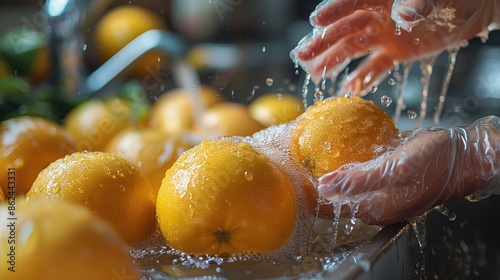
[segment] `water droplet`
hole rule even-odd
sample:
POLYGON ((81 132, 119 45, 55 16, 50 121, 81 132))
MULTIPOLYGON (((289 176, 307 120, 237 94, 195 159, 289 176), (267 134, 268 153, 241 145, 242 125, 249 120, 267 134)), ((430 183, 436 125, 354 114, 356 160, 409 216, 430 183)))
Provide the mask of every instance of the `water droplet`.
POLYGON ((394 33, 396 36, 400 36, 401 34, 401 29, 398 25, 398 27, 396 27, 394 33))
POLYGON ((87 44, 84 44, 82 48, 83 51, 86 51, 87 49, 87 44))
POLYGON ((266 85, 268 86, 272 86, 274 82, 273 78, 270 78, 270 77, 266 79, 266 85))
POLYGON ((420 43, 420 38, 414 38, 413 41, 414 44, 417 45, 420 43))
POLYGON ((374 85, 372 86, 370 86, 369 91, 371 93, 375 93, 378 89, 378 87, 374 85))
POLYGON ((299 75, 299 70, 297 68, 295 71, 295 75, 299 75))
POLYGON ((50 190, 51 194, 55 195, 59 193, 60 192, 60 188, 59 184, 55 183, 55 184, 51 186, 50 190))
POLYGON ((248 181, 252 181, 253 179, 253 173, 249 172, 250 171, 245 171, 244 174, 245 179, 248 181))
POLYGON ((397 83, 396 82, 393 78, 389 78, 388 80, 388 84, 392 86, 393 86, 397 83))
POLYGON ((83 150, 82 152, 83 154, 87 154, 89 152, 87 150, 83 150))
POLYGON ((331 142, 325 142, 325 147, 326 145, 325 149, 327 153, 331 153, 331 142))
POLYGON ((119 177, 124 177, 125 176, 122 170, 117 170, 116 173, 119 177))
POLYGON ((381 98, 381 104, 385 107, 389 107, 392 103, 392 98, 386 95, 383 95, 381 98))
POLYGON ((417 117, 417 113, 415 111, 411 110, 407 110, 407 114, 410 119, 415 119, 417 117))
POLYGON ((317 100, 323 100, 324 98, 324 93, 321 91, 316 91, 314 95, 316 101, 317 100))
POLYGON ((262 48, 262 52, 266 52, 266 48, 265 46, 262 48))
POLYGON ((16 158, 14 161, 14 166, 15 168, 19 168, 23 166, 25 162, 23 158, 16 158))

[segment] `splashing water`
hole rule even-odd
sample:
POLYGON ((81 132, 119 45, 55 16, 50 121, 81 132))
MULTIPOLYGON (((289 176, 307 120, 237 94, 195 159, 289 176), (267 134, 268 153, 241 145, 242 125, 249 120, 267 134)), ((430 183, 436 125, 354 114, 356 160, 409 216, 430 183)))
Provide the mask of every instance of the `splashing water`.
POLYGON ((315 100, 323 100, 324 98, 324 94, 321 90, 317 90, 314 95, 315 100))
POLYGON ((374 93, 378 90, 378 86, 374 85, 373 85, 369 87, 369 91, 370 93, 374 93))
POLYGON ((311 80, 311 76, 308 72, 305 77, 305 78, 302 89, 302 96, 303 100, 304 108, 307 108, 308 106, 307 100, 309 92, 309 85, 311 80))
POLYGON ((435 125, 439 125, 441 116, 443 111, 444 105, 450 82, 455 66, 458 53, 462 46, 458 46, 448 51, 448 66, 447 70, 440 93, 438 106, 434 116, 434 123, 435 125))
POLYGON ((426 220, 424 216, 418 216, 413 219, 410 223, 411 224, 418 242, 420 248, 424 248, 426 245, 426 220))
POLYGON ((393 102, 392 98, 386 95, 383 95, 381 98, 381 104, 385 107, 389 107, 392 103, 393 102))
POLYGON ((407 114, 409 119, 413 119, 412 120, 416 118, 418 114, 414 111, 410 109, 408 111, 407 109, 407 114))
POLYGON ((448 220, 453 221, 457 220, 456 219, 456 214, 450 210, 445 206, 443 205, 439 205, 434 208, 436 211, 448 218, 448 220))
POLYGON ((403 63, 402 66, 403 75, 402 77, 398 76, 401 80, 398 82, 397 93, 398 94, 396 106, 395 113, 393 117, 395 123, 397 123, 400 117, 402 111, 405 106, 403 96, 403 91, 408 81, 409 74, 413 65, 414 64, 410 62, 408 63, 403 63))
POLYGON ((269 78, 266 79, 266 85, 270 87, 271 86, 273 85, 274 81, 274 79, 269 77, 269 78))
POLYGON ((402 33, 401 28, 400 26, 396 26, 395 31, 394 29, 394 33, 396 36, 400 36, 402 33))
POLYGON ((394 78, 390 78, 388 79, 388 83, 391 87, 392 86, 396 85, 396 80, 392 79, 394 78))
POLYGON ((421 82, 422 84, 422 100, 420 106, 420 115, 415 125, 415 128, 420 128, 424 119, 425 119, 427 110, 430 80, 433 70, 435 60, 437 56, 432 56, 431 58, 425 59, 420 62, 420 67, 422 74, 421 82))

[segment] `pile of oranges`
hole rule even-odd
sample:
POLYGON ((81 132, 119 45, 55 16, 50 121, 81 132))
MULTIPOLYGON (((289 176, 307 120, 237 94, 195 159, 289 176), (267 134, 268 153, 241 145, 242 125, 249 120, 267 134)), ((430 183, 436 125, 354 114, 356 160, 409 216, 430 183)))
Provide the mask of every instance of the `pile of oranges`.
MULTIPOLYGON (((247 252, 264 254, 292 246, 296 240, 304 213, 312 214, 318 201, 314 183, 317 178, 348 163, 374 159, 376 147, 391 144, 398 132, 390 117, 372 102, 356 97, 349 98, 337 97, 317 102, 304 111, 300 100, 285 94, 268 94, 247 106, 224 101, 216 90, 202 87, 195 95, 201 103, 192 102, 190 94, 184 90, 174 90, 163 95, 152 107, 148 118, 139 122, 132 120, 130 104, 116 97, 91 100, 73 109, 61 124, 37 117, 20 117, 0 123, 0 166, 2 170, 15 170, 18 224, 16 230, 18 259, 34 266, 53 266, 52 260, 37 257, 42 252, 62 258, 72 252, 109 257, 105 261, 78 259, 78 264, 69 265, 72 278, 79 271, 94 270, 97 278, 108 277, 115 267, 118 274, 125 268, 132 277, 138 276, 138 269, 126 253, 127 246, 144 241, 158 230, 171 248, 187 253, 225 256, 247 252), (251 144, 258 131, 267 133, 258 133, 284 142, 279 149, 251 144), (300 175, 294 174, 272 153, 284 155, 300 175), (286 126, 287 137, 276 132, 278 126, 286 126)), ((8 172, 0 172, 0 200, 10 200, 8 172)), ((55 272, 46 268, 37 278, 50 279, 55 272)), ((0 209, 0 217, 10 215, 5 202, 0 209)), ((9 237, 9 229, 0 229, 0 238, 9 237)), ((0 251, 4 256, 9 253, 9 247, 2 244, 0 251)), ((3 263, 0 275, 3 280, 7 269, 3 263)))

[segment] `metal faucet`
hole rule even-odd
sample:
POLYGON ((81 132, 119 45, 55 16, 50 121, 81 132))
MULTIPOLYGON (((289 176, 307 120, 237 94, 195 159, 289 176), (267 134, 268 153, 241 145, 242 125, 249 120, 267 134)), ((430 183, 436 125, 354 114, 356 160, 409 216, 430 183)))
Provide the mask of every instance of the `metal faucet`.
POLYGON ((51 71, 49 81, 51 85, 62 90, 66 95, 73 96, 77 93, 77 89, 84 76, 83 71, 83 35, 81 31, 81 24, 85 15, 86 7, 90 4, 91 0, 48 0, 43 8, 43 12, 48 16, 49 24, 46 31, 49 35, 49 47, 51 71))
MULTIPOLYGON (((73 98, 96 95, 101 93, 135 61, 145 53, 154 49, 164 53, 173 61, 173 70, 180 85, 186 85, 186 83, 199 83, 196 73, 184 62, 187 46, 181 38, 171 32, 159 30, 151 30, 142 34, 133 40, 96 70, 88 75, 84 74, 83 56, 86 46, 83 40, 82 26, 85 26, 87 9, 91 8, 92 0, 48 0, 43 8, 49 19, 49 26, 47 31, 50 35, 49 39, 51 63, 52 67, 50 78, 50 83, 64 92, 68 97, 73 98)), ((111 1, 106 4, 100 3, 102 11, 111 1)))

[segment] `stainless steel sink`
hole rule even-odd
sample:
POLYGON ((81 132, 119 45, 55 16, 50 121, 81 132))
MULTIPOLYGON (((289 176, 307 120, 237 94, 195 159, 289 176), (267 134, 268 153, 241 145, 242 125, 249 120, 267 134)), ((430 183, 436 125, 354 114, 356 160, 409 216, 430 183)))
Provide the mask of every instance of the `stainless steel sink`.
POLYGON ((145 274, 151 279, 225 279, 350 279, 500 279, 500 212, 500 196, 495 196, 483 201, 474 203, 462 199, 445 205, 450 214, 446 216, 435 210, 428 211, 423 219, 426 230, 422 232, 427 246, 421 247, 411 223, 402 223, 386 226, 368 240, 333 251, 337 256, 331 259, 336 263, 326 268, 317 262, 303 263, 291 262, 238 262, 219 264, 211 264, 205 268, 194 268, 176 263, 175 257, 165 255, 145 258, 140 262, 143 268, 148 268, 145 274))
POLYGON ((426 222, 425 247, 421 248, 412 227, 409 223, 395 224, 384 228, 350 257, 334 269, 326 272, 321 276, 327 279, 500 279, 500 197, 495 196, 480 202, 472 203, 463 199, 446 204, 447 209, 453 214, 448 217, 434 210, 430 211, 427 215, 426 222), (454 215, 456 219, 449 219, 454 215))

